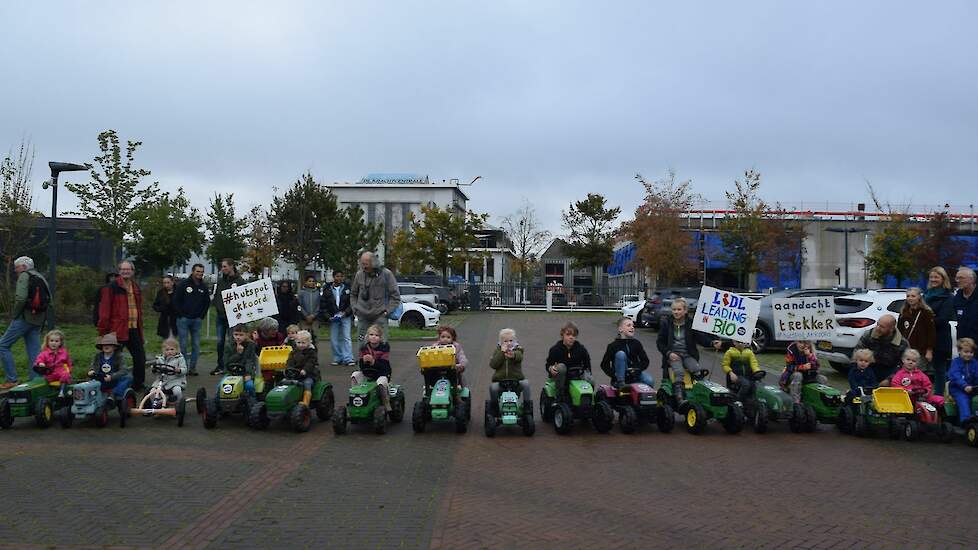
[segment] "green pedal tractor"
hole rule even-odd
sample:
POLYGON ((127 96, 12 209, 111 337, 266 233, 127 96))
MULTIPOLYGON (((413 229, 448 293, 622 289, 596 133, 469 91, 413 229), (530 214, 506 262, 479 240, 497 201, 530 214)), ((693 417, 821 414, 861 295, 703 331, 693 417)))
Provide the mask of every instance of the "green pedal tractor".
POLYGON ((734 393, 722 385, 706 379, 711 372, 705 368, 693 373, 685 372, 683 381, 685 398, 681 400, 676 399, 672 369, 663 368, 663 380, 656 398, 660 404, 667 404, 684 416, 687 432, 698 435, 704 432, 708 422, 712 420, 719 421, 729 434, 740 433, 745 423, 745 415, 743 407, 734 393))
POLYGON ((226 364, 227 375, 222 378, 217 386, 217 394, 208 399, 205 388, 200 388, 196 395, 196 402, 205 428, 211 429, 217 426, 219 418, 239 414, 248 421, 254 405, 264 399, 266 387, 271 386, 284 369, 291 347, 287 346, 269 346, 262 349, 259 358, 260 374, 253 380, 256 396, 251 396, 245 389, 246 368, 240 364, 226 364))
POLYGON ((333 427, 335 435, 342 435, 347 432, 348 424, 371 424, 376 434, 385 434, 388 422, 399 423, 403 420, 405 405, 405 400, 403 392, 399 385, 390 384, 387 390, 391 409, 389 415, 385 413, 384 401, 382 394, 384 388, 375 381, 376 373, 371 371, 371 367, 365 364, 360 366, 365 378, 362 384, 354 385, 350 388, 347 405, 337 407, 332 417, 333 427))
POLYGON ((500 392, 497 404, 488 399, 485 403, 484 429, 486 437, 494 437, 498 426, 520 426, 525 436, 532 436, 535 432, 535 426, 532 401, 528 400, 525 406, 520 397, 520 380, 503 380, 499 382, 500 392))
POLYGON ((541 391, 539 404, 542 418, 547 422, 552 422, 557 433, 563 435, 571 433, 576 420, 589 421, 598 433, 607 433, 612 427, 614 420, 614 411, 608 402, 595 400, 595 390, 591 383, 583 379, 584 369, 579 367, 567 368, 568 387, 566 392, 558 392, 555 379, 551 377, 547 381, 541 391))
POLYGON ((909 394, 901 388, 887 387, 875 388, 870 395, 863 392, 853 398, 852 404, 843 408, 838 422, 851 426, 851 432, 860 437, 870 436, 880 429, 885 429, 892 439, 901 439, 914 440, 921 432, 909 394))
MULTIPOLYGON (((844 394, 837 389, 821 383, 814 382, 803 384, 801 394, 801 403, 806 409, 806 420, 803 426, 805 431, 814 431, 818 423, 829 424, 838 424, 840 411, 844 404, 844 394)), ((798 431, 795 427, 791 427, 794 431, 798 431)))
POLYGON ((319 380, 313 385, 311 400, 308 406, 302 402, 304 389, 298 369, 285 369, 283 379, 265 395, 265 400, 252 403, 248 416, 248 423, 251 428, 258 430, 266 429, 273 420, 287 419, 294 430, 301 433, 310 430, 312 411, 314 409, 320 422, 329 421, 333 413, 334 399, 332 384, 319 380))
POLYGON ((436 345, 422 347, 417 353, 418 361, 424 380, 424 385, 422 399, 414 404, 411 421, 414 432, 423 433, 428 422, 453 424, 457 433, 465 433, 471 417, 471 398, 469 389, 459 384, 459 377, 456 367, 456 351, 454 345, 436 345))
POLYGON ((70 387, 62 387, 60 382, 49 383, 42 375, 14 387, 0 397, 0 428, 5 429, 11 428, 16 418, 25 417, 33 417, 38 428, 46 428, 50 426, 55 416, 56 411, 71 407, 71 395, 64 392, 70 392, 70 387))
POLYGON ((751 401, 743 404, 747 418, 756 433, 765 433, 769 426, 769 422, 787 422, 792 432, 797 433, 815 431, 817 424, 817 414, 813 406, 803 403, 795 403, 791 396, 776 385, 760 383, 768 372, 762 370, 752 373, 751 378, 754 384, 754 393, 751 401))
MULTIPOLYGON (((947 388, 949 384, 945 384, 943 417, 949 422, 961 428, 964 430, 966 441, 971 447, 978 447, 978 417, 972 416, 960 422, 959 417, 959 413, 957 405, 947 388)), ((971 409, 974 414, 978 409, 978 395, 971 396, 971 409)))

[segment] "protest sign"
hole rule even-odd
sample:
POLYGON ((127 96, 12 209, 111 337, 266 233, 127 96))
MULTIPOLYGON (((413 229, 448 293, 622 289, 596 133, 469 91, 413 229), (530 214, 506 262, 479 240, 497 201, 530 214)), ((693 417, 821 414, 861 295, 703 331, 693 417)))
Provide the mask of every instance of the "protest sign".
POLYGON ((827 339, 832 338, 835 334, 835 314, 833 297, 828 296, 808 297, 774 299, 772 303, 775 339, 784 341, 789 340, 804 340, 827 339))
POLYGON ((723 337, 750 344, 759 314, 760 305, 759 301, 730 292, 703 285, 697 305, 697 309, 693 318, 692 329, 718 337, 723 337))
POLYGON ((222 291, 222 300, 229 326, 234 326, 272 316, 278 314, 273 284, 271 278, 265 278, 245 284, 222 291))

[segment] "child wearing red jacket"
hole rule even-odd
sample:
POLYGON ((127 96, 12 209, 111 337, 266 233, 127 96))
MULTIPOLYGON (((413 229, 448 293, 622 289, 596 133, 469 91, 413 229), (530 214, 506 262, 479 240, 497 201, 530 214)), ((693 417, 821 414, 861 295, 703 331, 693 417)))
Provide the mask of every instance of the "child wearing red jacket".
POLYGON ((64 346, 65 335, 59 330, 51 330, 45 334, 43 350, 38 355, 34 364, 34 370, 45 377, 48 383, 59 382, 64 386, 71 384, 71 376, 72 362, 68 351, 64 346))
POLYGON ((925 401, 937 407, 943 406, 943 397, 934 395, 932 382, 926 374, 918 368, 921 353, 909 347, 902 355, 902 366, 892 375, 889 386, 902 388, 909 392, 913 401, 925 401))

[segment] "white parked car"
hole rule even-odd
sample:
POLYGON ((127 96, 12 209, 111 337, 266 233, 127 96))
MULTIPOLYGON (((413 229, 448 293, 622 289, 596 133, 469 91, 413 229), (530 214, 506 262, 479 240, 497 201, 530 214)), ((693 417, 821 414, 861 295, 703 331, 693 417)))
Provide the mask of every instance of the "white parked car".
POLYGON ((621 310, 623 316, 633 320, 638 326, 639 322, 639 316, 645 308, 646 302, 645 300, 640 300, 625 304, 621 310))
POLYGON ((851 362, 852 352, 862 335, 875 327, 878 320, 885 314, 891 314, 898 317, 905 300, 905 291, 897 289, 873 290, 862 293, 834 298, 837 325, 835 335, 832 339, 816 341, 816 355, 820 358, 827 360, 833 368, 843 373, 847 372, 851 362))
POLYGON ((403 312, 399 320, 390 320, 388 326, 420 329, 421 328, 434 328, 439 325, 441 313, 436 309, 427 306, 423 304, 410 302, 402 302, 403 306, 403 312))
POLYGON ((631 303, 637 302, 641 300, 640 296, 637 294, 625 294, 620 297, 616 304, 619 307, 623 307, 631 303))

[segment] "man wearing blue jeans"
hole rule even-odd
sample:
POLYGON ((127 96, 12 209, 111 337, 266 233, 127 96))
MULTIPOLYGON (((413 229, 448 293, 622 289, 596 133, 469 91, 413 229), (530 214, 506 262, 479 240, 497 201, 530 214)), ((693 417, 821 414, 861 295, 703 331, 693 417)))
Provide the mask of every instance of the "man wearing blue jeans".
POLYGON ((203 281, 204 268, 203 264, 194 264, 190 277, 179 282, 176 287, 173 298, 179 342, 182 354, 188 359, 189 375, 197 375, 196 367, 200 351, 200 331, 203 319, 206 315, 210 302, 207 286, 203 281), (191 350, 188 350, 188 336, 191 342, 191 350))
POLYGON ((34 269, 34 262, 30 257, 18 257, 14 262, 14 267, 17 277, 11 321, 0 340, 0 358, 3 362, 6 378, 0 389, 9 389, 17 385, 18 378, 11 347, 20 338, 24 339, 28 360, 27 371, 31 379, 38 376, 31 367, 40 351, 40 333, 46 319, 46 306, 36 311, 32 308, 29 290, 32 276, 37 283, 43 285, 41 291, 50 295, 45 278, 34 269))
POLYGON ((223 291, 246 284, 238 272, 233 259, 226 258, 221 260, 221 270, 211 302, 217 314, 216 326, 217 336, 217 365, 209 374, 214 375, 222 375, 225 369, 224 360, 224 352, 226 343, 230 338, 230 331, 225 308, 222 299, 223 291))
POLYGON ((319 305, 319 312, 318 316, 321 321, 330 322, 331 344, 333 356, 332 366, 337 366, 344 362, 351 367, 356 364, 353 358, 351 337, 352 313, 350 302, 350 288, 344 283, 345 275, 341 270, 334 270, 332 286, 324 287, 319 305))

